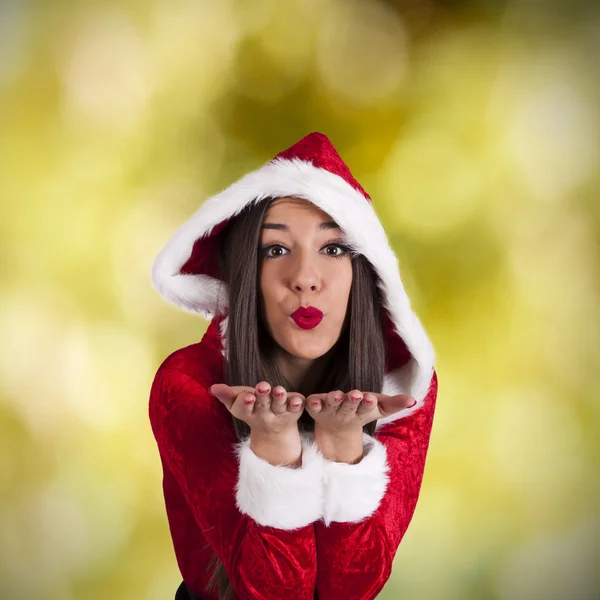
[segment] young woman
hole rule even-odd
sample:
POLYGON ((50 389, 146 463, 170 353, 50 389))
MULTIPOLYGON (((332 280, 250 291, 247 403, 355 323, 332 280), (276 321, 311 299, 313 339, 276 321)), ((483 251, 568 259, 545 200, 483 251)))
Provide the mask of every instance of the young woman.
POLYGON ((163 468, 165 505, 175 552, 183 580, 175 598, 213 600, 287 600, 368 600, 376 597, 390 576, 395 554, 414 513, 422 481, 437 395, 433 348, 413 310, 401 282, 396 259, 369 198, 326 137, 315 132, 207 201, 171 238, 154 262, 152 277, 158 292, 178 306, 212 321, 201 341, 174 352, 160 365, 151 389, 149 413, 163 468))

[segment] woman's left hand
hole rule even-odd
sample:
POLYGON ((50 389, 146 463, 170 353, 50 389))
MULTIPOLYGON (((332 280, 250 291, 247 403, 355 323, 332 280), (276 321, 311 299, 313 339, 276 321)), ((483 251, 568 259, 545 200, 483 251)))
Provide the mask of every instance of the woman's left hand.
POLYGON ((328 393, 312 394, 306 398, 305 409, 321 429, 333 433, 340 433, 360 429, 365 425, 377 419, 385 417, 415 405, 416 401, 411 395, 404 395, 388 396, 383 394, 356 390, 352 390, 346 394, 337 390, 328 393))

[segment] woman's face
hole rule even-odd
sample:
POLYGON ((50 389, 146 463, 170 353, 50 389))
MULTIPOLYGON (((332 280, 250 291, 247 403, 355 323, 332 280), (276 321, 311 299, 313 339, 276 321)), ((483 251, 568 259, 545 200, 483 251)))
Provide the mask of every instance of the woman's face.
POLYGON ((272 203, 265 216, 261 231, 259 250, 261 306, 271 336, 290 358, 313 360, 327 353, 340 337, 347 309, 352 279, 351 257, 341 239, 342 231, 328 214, 307 201, 293 198, 278 198, 272 203), (324 315, 320 323, 312 329, 301 329, 290 316, 300 306, 304 307, 311 306, 321 310, 324 315))

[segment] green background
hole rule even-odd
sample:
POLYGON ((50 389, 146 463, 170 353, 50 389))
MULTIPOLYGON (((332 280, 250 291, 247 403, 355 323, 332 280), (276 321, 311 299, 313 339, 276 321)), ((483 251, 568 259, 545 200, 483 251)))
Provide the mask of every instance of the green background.
POLYGON ((465 2, 342 0, 71 1, 67 2, 0 2, 0 232, 1 236, 0 389, 0 598, 5 599, 171 599, 180 580, 162 498, 160 461, 147 416, 148 393, 156 369, 168 353, 199 340, 208 322, 164 302, 150 284, 150 265, 171 234, 208 198, 313 130, 327 134, 370 195, 401 263, 401 274, 415 309, 436 349, 440 388, 437 409, 420 500, 411 525, 397 553, 394 572, 379 598, 423 600, 586 600, 600 597, 600 334, 600 6, 593 2, 465 2))

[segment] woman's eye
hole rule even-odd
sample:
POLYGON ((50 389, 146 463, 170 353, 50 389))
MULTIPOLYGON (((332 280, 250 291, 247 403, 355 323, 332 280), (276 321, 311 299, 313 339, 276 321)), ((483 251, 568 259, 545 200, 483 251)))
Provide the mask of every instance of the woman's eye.
POLYGON ((328 248, 332 248, 338 250, 338 252, 334 253, 335 254, 329 253, 329 255, 335 258, 342 256, 344 254, 344 250, 343 247, 338 244, 332 244, 325 247, 328 248))
POLYGON ((270 251, 279 250, 285 250, 284 246, 278 245, 272 245, 261 249, 262 253, 265 258, 276 258, 283 255, 283 251, 282 253, 273 253, 270 251))
POLYGON ((329 244, 324 248, 336 248, 340 251, 334 254, 330 253, 328 253, 329 256, 334 258, 339 259, 343 258, 348 252, 349 248, 341 244, 337 243, 331 243, 333 244, 329 244))
POLYGON ((274 254, 272 255, 277 256, 281 256, 285 254, 284 250, 286 250, 281 246, 273 246, 269 249, 272 250, 273 250, 274 254))
MULTIPOLYGON (((278 244, 274 244, 269 246, 261 248, 261 254, 266 259, 271 259, 283 256, 289 251, 283 246, 278 244)), ((338 243, 331 243, 324 246, 325 254, 333 258, 341 258, 348 253, 348 248, 338 243), (332 247, 338 251, 331 252, 327 251, 332 247)))

